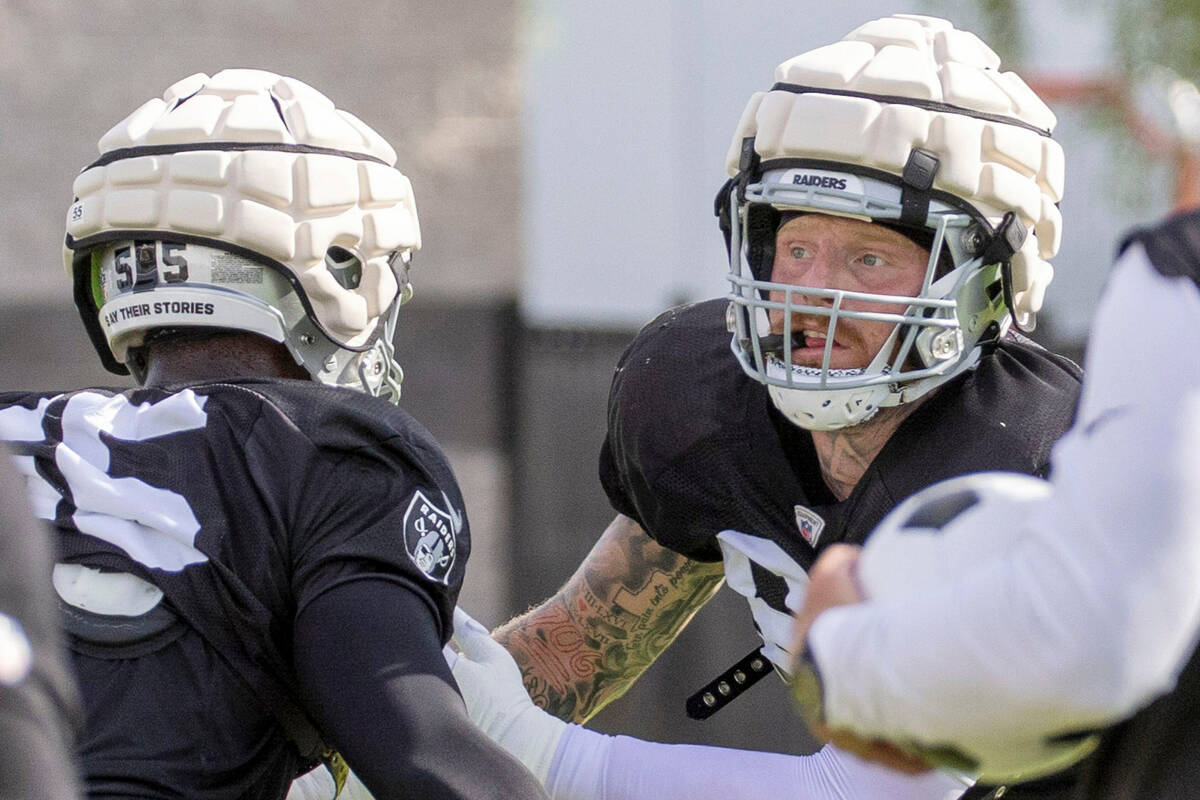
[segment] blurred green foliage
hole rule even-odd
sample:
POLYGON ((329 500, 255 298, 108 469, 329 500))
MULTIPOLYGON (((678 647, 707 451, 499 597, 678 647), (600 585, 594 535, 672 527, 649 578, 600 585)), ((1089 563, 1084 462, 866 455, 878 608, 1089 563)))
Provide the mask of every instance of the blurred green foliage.
POLYGON ((1081 5, 1106 14, 1110 18, 1114 60, 1129 74, 1134 74, 1143 66, 1152 62, 1166 66, 1188 80, 1195 81, 1200 80, 1200 0, 1093 0, 1087 3, 1077 0, 1081 5))
MULTIPOLYGON (((1188 80, 1200 82, 1200 0, 1069 0, 1070 5, 1093 16, 1098 16, 1107 21, 1113 66, 1127 76, 1134 76, 1152 62, 1167 67, 1188 80)), ((980 31, 983 38, 1010 63, 1019 63, 1025 54, 1027 38, 1024 33, 1022 8, 1034 0, 977 0, 976 4, 983 18, 985 30, 980 31)))
MULTIPOLYGON (((1091 95, 1080 108, 1089 124, 1106 140, 1110 157, 1107 162, 1124 188, 1121 196, 1125 205, 1134 207, 1156 203, 1147 182, 1138 178, 1150 167, 1172 168, 1171 144, 1156 136, 1137 138, 1129 126, 1131 114, 1160 134, 1176 140, 1179 131, 1167 100, 1169 87, 1177 77, 1200 85, 1200 0, 1059 0, 1072 15, 1084 14, 1103 21, 1110 53, 1103 74, 1080 74, 1079 78, 1109 78, 1123 85, 1123 92, 1091 95)), ((1040 0, 975 0, 980 22, 979 34, 1000 54, 1005 67, 1026 74, 1021 64, 1031 61, 1027 15, 1024 10, 1040 0)), ((1061 36, 1070 37, 1069 27, 1060 32, 1061 36)), ((1061 109, 1061 104, 1052 101, 1050 106, 1061 109)))
POLYGON ((978 0, 978 4, 984 17, 986 29, 979 32, 982 39, 990 45, 997 53, 1002 54, 1002 61, 1019 61, 1025 51, 1025 38, 1023 34, 1022 17, 1017 0, 978 0))

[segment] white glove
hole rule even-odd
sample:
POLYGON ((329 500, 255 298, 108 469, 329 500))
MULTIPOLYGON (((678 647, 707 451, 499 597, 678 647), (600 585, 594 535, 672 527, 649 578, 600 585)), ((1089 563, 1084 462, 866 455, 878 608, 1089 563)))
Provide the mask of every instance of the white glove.
POLYGON ((557 747, 568 725, 535 706, 525 690, 520 670, 505 648, 491 638, 487 629, 460 608, 455 608, 453 642, 461 651, 458 655, 447 651, 447 659, 462 693, 471 719, 483 732, 520 761, 545 785, 557 747))

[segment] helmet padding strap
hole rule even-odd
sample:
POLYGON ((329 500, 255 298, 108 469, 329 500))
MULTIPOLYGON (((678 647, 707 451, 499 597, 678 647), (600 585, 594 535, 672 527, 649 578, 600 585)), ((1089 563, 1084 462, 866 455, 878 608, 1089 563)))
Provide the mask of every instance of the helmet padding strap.
POLYGON ((928 216, 931 197, 930 191, 940 164, 938 157, 932 152, 919 148, 913 148, 910 153, 901 177, 901 208, 900 224, 918 227, 925 227, 928 216))

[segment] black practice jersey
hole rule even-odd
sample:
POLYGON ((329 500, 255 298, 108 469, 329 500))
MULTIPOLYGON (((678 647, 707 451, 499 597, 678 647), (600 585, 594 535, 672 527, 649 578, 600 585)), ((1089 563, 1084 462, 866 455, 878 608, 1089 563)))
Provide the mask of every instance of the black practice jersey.
POLYGON ((765 643, 764 652, 778 666, 788 668, 792 625, 788 606, 802 600, 807 570, 824 547, 834 542, 859 543, 896 504, 922 488, 946 478, 977 471, 1002 470, 1045 475, 1053 442, 1069 427, 1078 397, 1080 372, 1076 365, 1027 341, 1007 338, 988 350, 971 370, 944 385, 901 424, 846 500, 839 503, 824 484, 810 433, 791 424, 774 408, 766 388, 746 375, 730 352, 730 336, 725 326, 726 301, 716 300, 671 309, 646 326, 627 349, 616 368, 609 400, 607 437, 600 456, 600 478, 614 508, 638 522, 659 544, 693 559, 723 560, 728 584, 747 598, 765 643))
POLYGON ((1081 783, 1074 800, 1191 800, 1200 794, 1200 738, 1196 735, 1200 725, 1196 710, 1200 702, 1200 650, 1193 653, 1170 693, 1159 698, 1128 720, 1106 731, 1097 752, 1085 763, 1086 778, 1081 783))
MULTIPOLYGON (((175 658, 188 679, 180 685, 210 684, 213 723, 248 730, 245 763, 213 763, 206 769, 230 775, 227 796, 244 796, 264 764, 277 771, 265 782, 285 786, 300 759, 278 720, 302 704, 297 692, 292 649, 293 623, 309 604, 333 588, 353 582, 401 586, 423 601, 443 645, 451 633, 453 612, 470 546, 461 495, 447 462, 431 435, 405 412, 379 399, 310 382, 257 379, 114 391, 94 389, 64 394, 0 394, 0 438, 13 444, 19 470, 27 474, 35 514, 54 523, 60 561, 131 573, 155 585, 203 652, 185 638, 175 658), (231 677, 244 685, 224 690, 231 677)), ((94 736, 102 724, 127 714, 128 695, 104 715, 111 686, 98 685, 106 667, 95 660, 80 680, 88 715, 83 765, 90 776, 103 773, 106 758, 136 765, 140 740, 158 762, 178 758, 179 764, 156 765, 157 776, 205 769, 193 741, 207 737, 237 741, 244 731, 188 729, 186 724, 153 726, 155 733, 110 731, 94 736)), ((174 703, 187 708, 192 698, 171 698, 170 680, 162 681, 155 707, 168 716, 174 703)), ((76 643, 79 651, 101 658, 103 648, 76 643)))

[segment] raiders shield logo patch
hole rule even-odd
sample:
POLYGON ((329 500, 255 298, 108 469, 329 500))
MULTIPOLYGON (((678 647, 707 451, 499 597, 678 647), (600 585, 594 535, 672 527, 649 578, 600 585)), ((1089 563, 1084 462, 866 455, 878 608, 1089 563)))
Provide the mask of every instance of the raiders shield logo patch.
POLYGON ((815 548, 819 537, 825 525, 824 520, 812 510, 802 505, 795 505, 794 510, 797 527, 803 539, 811 546, 815 548))
POLYGON ((404 537, 406 550, 410 558, 420 571, 435 581, 446 584, 455 562, 457 546, 456 536, 461 525, 461 515, 444 510, 424 495, 423 491, 417 490, 410 501, 404 517, 404 537))

